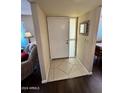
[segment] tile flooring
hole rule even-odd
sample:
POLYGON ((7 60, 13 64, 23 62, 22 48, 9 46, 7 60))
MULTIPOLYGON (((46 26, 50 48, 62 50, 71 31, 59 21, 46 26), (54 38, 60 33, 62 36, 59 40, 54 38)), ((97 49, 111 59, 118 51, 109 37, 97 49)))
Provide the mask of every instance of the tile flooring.
POLYGON ((70 58, 68 59, 61 59, 53 60, 51 61, 49 73, 48 78, 48 82, 60 80, 71 78, 77 77, 85 75, 88 75, 89 73, 85 67, 75 58, 70 58))

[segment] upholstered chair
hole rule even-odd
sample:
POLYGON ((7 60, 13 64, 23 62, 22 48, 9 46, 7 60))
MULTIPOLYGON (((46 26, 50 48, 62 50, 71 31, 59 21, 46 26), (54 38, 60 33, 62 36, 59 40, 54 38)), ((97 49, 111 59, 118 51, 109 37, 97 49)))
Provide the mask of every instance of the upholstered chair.
POLYGON ((23 80, 27 77, 33 72, 35 64, 38 62, 38 57, 37 50, 37 46, 34 44, 29 44, 25 49, 24 51, 28 52, 29 55, 28 60, 21 62, 21 80, 23 80))

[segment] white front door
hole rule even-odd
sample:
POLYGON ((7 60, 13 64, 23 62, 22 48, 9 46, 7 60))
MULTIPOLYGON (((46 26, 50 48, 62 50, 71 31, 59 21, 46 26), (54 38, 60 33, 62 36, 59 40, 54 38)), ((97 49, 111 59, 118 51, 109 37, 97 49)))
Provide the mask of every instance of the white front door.
POLYGON ((48 27, 49 38, 50 48, 51 59, 60 58, 70 57, 69 56, 69 47, 68 43, 69 35, 69 18, 67 17, 47 17, 48 27))

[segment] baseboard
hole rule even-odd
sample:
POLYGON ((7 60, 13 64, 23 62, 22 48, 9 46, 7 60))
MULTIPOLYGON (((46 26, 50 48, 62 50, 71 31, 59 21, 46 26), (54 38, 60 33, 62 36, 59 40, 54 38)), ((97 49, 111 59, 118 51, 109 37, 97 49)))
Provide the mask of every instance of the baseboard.
POLYGON ((92 75, 92 72, 89 72, 89 75, 92 75))
POLYGON ((49 69, 46 76, 46 80, 48 81, 50 69, 50 64, 48 68, 49 69))
POLYGON ((43 84, 47 83, 47 80, 43 80, 41 81, 42 83, 43 84))

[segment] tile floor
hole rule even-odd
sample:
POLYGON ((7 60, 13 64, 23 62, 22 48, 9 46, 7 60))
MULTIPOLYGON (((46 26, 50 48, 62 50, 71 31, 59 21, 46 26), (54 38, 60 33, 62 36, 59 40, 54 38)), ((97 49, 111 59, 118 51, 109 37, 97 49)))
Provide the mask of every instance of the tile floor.
POLYGON ((49 73, 48 78, 48 82, 60 80, 71 78, 82 76, 90 74, 89 73, 83 65, 75 58, 70 58, 68 59, 61 59, 53 60, 51 61, 49 73))

